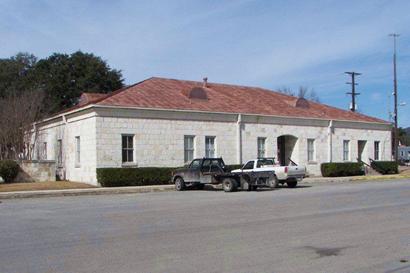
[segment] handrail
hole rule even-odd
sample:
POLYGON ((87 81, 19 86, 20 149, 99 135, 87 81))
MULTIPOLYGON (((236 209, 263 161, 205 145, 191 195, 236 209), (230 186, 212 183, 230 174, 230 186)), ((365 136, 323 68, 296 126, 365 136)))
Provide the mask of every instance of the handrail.
POLYGON ((297 164, 292 160, 291 159, 289 156, 288 159, 293 165, 298 166, 298 164, 297 164))
POLYGON ((357 160, 358 162, 363 164, 369 167, 371 167, 371 166, 359 158, 357 158, 357 160))

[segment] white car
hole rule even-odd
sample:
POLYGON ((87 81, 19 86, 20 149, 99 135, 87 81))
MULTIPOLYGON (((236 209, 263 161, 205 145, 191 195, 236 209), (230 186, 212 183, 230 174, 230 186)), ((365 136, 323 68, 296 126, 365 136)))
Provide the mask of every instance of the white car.
POLYGON ((266 171, 268 170, 273 172, 276 179, 276 184, 284 184, 286 183, 288 187, 292 188, 296 187, 298 182, 302 180, 305 176, 306 172, 306 168, 303 166, 297 166, 293 165, 285 166, 281 166, 275 162, 275 158, 259 158, 261 159, 256 159, 248 161, 241 169, 237 169, 232 171, 232 173, 240 173, 266 171))

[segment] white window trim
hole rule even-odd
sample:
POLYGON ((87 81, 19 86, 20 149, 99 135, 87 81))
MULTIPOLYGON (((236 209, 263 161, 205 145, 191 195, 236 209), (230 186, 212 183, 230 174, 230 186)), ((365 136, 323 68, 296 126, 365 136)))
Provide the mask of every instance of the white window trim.
POLYGON ((81 167, 81 137, 79 136, 75 136, 75 167, 77 168, 81 167))
POLYGON ((62 139, 57 139, 57 154, 56 159, 57 167, 62 167, 63 163, 63 146, 62 146, 63 144, 62 139), (60 153, 61 150, 61 155, 60 153))
MULTIPOLYGON (((196 148, 195 150, 196 144, 196 136, 194 135, 184 135, 184 163, 190 163, 194 158, 195 160, 196 154, 196 148), (185 142, 187 138, 192 138, 192 154, 192 159, 186 159, 185 157, 186 151, 188 151, 186 148, 185 142)), ((191 149, 189 149, 190 152, 191 150, 191 149)))
POLYGON ((349 140, 343 140, 342 149, 342 158, 344 162, 350 162, 351 160, 351 141, 349 140), (348 143, 347 148, 348 149, 347 152, 348 152, 347 154, 347 158, 346 160, 344 156, 345 152, 345 147, 344 145, 346 141, 348 143))
POLYGON ((307 159, 308 163, 312 164, 316 164, 317 163, 316 152, 316 139, 312 138, 308 138, 307 141, 307 159), (309 159, 309 142, 310 140, 313 141, 313 152, 312 159, 309 159))
POLYGON ((137 165, 136 161, 136 157, 135 140, 135 135, 133 134, 121 134, 121 165, 124 166, 135 166, 137 165), (123 162, 122 153, 123 153, 122 140, 122 139, 124 136, 128 137, 132 137, 132 150, 133 160, 131 161, 123 162))
POLYGON ((374 148, 373 146, 374 150, 374 160, 380 160, 381 160, 380 157, 380 141, 376 141, 378 140, 374 141, 374 146, 373 144, 374 148), (376 144, 377 142, 378 149, 376 149, 376 144), (376 153, 377 155, 377 159, 376 158, 376 153), (377 150, 377 153, 376 152, 377 150))
POLYGON ((266 156, 266 139, 268 138, 264 137, 258 137, 257 140, 257 158, 265 158, 266 156), (260 156, 259 152, 262 151, 262 150, 259 149, 259 141, 260 141, 263 140, 263 150, 263 154, 264 155, 260 156))
POLYGON ((212 158, 216 158, 217 156, 217 151, 216 136, 205 136, 205 157, 212 157, 207 155, 207 140, 208 138, 213 139, 213 150, 214 156, 213 154, 212 158))

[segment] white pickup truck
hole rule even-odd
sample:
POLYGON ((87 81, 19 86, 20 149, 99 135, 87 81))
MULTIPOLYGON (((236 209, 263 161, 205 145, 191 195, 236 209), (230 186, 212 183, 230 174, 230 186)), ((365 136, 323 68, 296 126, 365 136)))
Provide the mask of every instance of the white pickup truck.
POLYGON ((275 158, 260 158, 258 159, 250 160, 240 169, 233 170, 232 173, 251 172, 267 171, 268 170, 274 172, 276 179, 276 184, 284 184, 286 183, 288 187, 293 188, 297 186, 298 181, 301 181, 305 176, 306 172, 306 168, 303 166, 297 166, 293 165, 285 166, 281 166, 275 163, 275 158))

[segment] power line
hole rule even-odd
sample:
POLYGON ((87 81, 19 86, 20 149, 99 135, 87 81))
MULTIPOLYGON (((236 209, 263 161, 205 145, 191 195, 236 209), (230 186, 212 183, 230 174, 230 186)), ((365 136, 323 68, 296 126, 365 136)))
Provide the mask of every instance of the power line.
POLYGON ((350 84, 353 91, 345 93, 351 95, 351 104, 352 104, 350 108, 352 112, 355 112, 356 110, 356 96, 360 95, 360 93, 357 93, 355 88, 358 84, 355 81, 355 77, 361 75, 361 73, 353 72, 345 72, 345 74, 347 74, 351 76, 351 82, 347 82, 346 84, 350 84))

